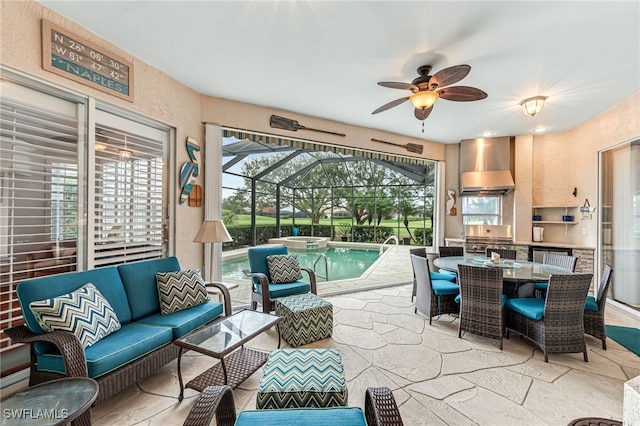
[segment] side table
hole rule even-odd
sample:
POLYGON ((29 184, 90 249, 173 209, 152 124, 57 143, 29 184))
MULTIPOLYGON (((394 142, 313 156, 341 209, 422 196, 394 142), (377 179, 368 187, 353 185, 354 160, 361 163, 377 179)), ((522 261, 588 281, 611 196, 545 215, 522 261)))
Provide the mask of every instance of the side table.
POLYGON ((2 425, 18 425, 22 426, 37 425, 64 425, 84 415, 77 423, 90 425, 90 412, 86 412, 98 396, 99 387, 97 382, 91 378, 71 377, 58 379, 36 385, 14 393, 1 401, 2 409, 2 425))

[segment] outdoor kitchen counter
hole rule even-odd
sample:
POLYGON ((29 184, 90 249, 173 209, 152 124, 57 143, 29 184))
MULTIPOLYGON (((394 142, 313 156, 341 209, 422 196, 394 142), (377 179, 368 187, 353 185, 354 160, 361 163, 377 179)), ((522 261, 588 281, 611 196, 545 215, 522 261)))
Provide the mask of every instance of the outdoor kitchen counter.
POLYGON ((563 248, 579 249, 588 250, 595 250, 595 248, 593 247, 576 244, 556 242, 544 242, 522 241, 514 241, 513 245, 520 246, 528 246, 526 247, 533 246, 540 247, 563 248))

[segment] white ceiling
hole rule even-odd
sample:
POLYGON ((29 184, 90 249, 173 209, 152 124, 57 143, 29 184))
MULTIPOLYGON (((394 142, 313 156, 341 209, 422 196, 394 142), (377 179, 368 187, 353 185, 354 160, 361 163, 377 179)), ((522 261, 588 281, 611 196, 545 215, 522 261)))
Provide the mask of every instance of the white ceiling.
POLYGON ((530 2, 390 1, 193 1, 63 1, 41 0, 40 2, 202 94, 249 103, 445 143, 481 136, 484 131, 494 131, 496 136, 529 134, 534 127, 545 126, 552 132, 570 130, 640 90, 640 1, 534 1, 530 2), (489 94, 486 100, 464 103, 438 100, 431 115, 424 121, 424 134, 409 102, 372 116, 373 109, 411 92, 377 86, 378 81, 410 82, 416 75, 417 66, 431 64, 434 72, 453 65, 470 64, 472 72, 457 85, 476 86, 489 94), (542 112, 534 118, 523 116, 519 106, 521 99, 541 94, 549 97, 542 112))

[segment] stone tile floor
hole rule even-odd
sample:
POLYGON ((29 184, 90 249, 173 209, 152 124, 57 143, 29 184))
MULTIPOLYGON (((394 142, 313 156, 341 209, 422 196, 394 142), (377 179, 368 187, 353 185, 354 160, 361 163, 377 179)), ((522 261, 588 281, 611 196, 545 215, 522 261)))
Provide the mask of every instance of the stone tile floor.
MULTIPOLYGON (((363 407, 365 389, 370 386, 387 386, 392 389, 406 425, 565 425, 572 419, 589 416, 622 419, 623 383, 640 374, 640 358, 609 339, 605 352, 598 341, 587 336, 589 363, 584 363, 581 354, 550 354, 549 363, 544 363, 542 352, 515 334, 505 341, 503 352, 498 349, 497 342, 467 333, 462 339, 457 337, 457 318, 445 315, 430 326, 427 317, 415 314, 410 295, 411 285, 404 285, 327 297, 334 305, 334 336, 303 347, 336 348, 342 353, 349 390, 349 405, 363 407)), ((181 404, 177 399, 179 390, 175 361, 122 393, 92 409, 93 425, 181 425, 199 394, 189 389, 181 404)), ((237 410, 254 409, 260 369, 234 391, 237 410)), ((215 359, 187 351, 183 360, 184 377, 188 380, 207 369, 215 359)), ((607 323, 640 327, 640 320, 609 305, 607 323)), ((277 335, 273 329, 250 342, 249 346, 264 350, 276 349, 277 335)))

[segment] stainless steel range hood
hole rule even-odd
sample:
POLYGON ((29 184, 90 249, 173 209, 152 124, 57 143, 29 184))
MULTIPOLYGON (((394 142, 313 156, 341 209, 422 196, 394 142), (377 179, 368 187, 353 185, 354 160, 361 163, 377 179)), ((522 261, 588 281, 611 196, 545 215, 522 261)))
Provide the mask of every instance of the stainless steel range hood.
POLYGON ((469 195, 506 194, 515 189, 514 178, 514 137, 500 137, 496 138, 483 138, 460 141, 460 195, 469 195))

